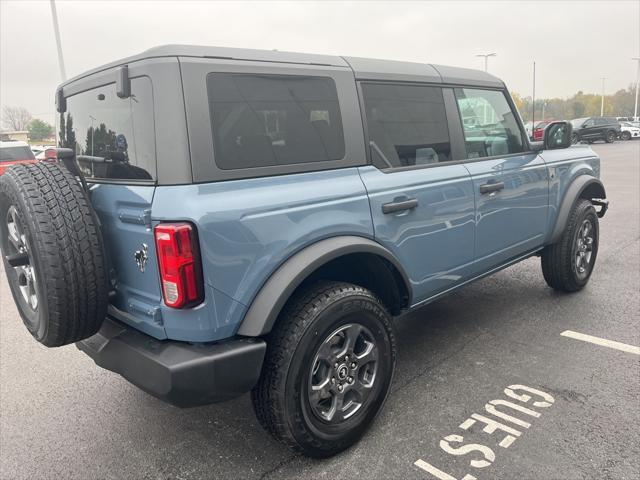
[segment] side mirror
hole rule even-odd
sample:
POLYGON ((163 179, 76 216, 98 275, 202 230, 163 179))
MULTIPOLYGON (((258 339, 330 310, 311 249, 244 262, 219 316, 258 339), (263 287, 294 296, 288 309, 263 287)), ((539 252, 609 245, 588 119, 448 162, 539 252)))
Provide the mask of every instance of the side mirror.
POLYGON ((562 149, 570 147, 572 144, 572 126, 571 122, 561 121, 551 123, 545 128, 544 135, 544 149, 562 149))

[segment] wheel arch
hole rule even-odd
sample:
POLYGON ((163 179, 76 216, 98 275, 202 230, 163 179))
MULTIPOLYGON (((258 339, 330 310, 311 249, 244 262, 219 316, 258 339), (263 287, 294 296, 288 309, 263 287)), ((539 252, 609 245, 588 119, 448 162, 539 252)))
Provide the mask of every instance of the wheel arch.
POLYGON ((239 335, 254 337, 269 333, 286 303, 299 287, 315 279, 328 278, 335 280, 351 281, 371 290, 378 295, 385 306, 393 313, 397 313, 405 307, 411 304, 411 294, 410 281, 403 268, 391 252, 373 240, 356 236, 338 236, 319 241, 294 254, 272 274, 251 302, 237 333, 239 335))
MULTIPOLYGON (((583 174, 575 178, 569 186, 560 205, 554 226, 550 237, 548 243, 553 244, 559 239, 565 227, 572 209, 578 199, 585 199, 589 200, 600 199, 606 199, 606 192, 603 183, 597 178, 590 175, 583 174)), ((607 208, 603 205, 603 210, 599 211, 599 216, 603 215, 607 208)))

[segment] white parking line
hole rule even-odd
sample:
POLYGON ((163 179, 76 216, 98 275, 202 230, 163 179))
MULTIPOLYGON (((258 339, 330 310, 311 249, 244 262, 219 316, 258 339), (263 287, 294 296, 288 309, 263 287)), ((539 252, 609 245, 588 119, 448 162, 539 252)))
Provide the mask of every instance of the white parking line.
MULTIPOLYGON (((442 480, 457 480, 456 478, 444 472, 425 461, 420 459, 413 463, 415 465, 436 477, 437 479, 442 480)), ((467 473, 461 480, 477 480, 474 476, 467 473)))
POLYGON ((623 343, 605 339, 568 330, 566 330, 559 335, 603 346, 619 350, 625 352, 640 355, 640 347, 630 345, 623 343))

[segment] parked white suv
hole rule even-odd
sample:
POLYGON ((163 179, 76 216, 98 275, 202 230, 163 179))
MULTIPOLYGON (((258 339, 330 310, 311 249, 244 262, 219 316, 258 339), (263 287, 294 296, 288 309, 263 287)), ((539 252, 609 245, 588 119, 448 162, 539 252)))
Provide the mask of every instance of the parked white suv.
POLYGON ((630 140, 633 138, 640 138, 640 128, 630 122, 620 122, 621 129, 620 138, 623 140, 630 140))

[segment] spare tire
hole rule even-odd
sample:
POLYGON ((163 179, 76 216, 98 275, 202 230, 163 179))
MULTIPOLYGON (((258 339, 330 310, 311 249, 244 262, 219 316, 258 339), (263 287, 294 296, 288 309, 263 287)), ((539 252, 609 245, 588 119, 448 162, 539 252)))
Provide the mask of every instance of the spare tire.
POLYGON ((98 331, 106 315, 108 302, 107 272, 102 238, 97 217, 81 184, 62 164, 36 163, 12 166, 0 178, 0 246, 5 270, 13 297, 26 327, 36 340, 49 347, 61 346, 87 338, 98 331))

